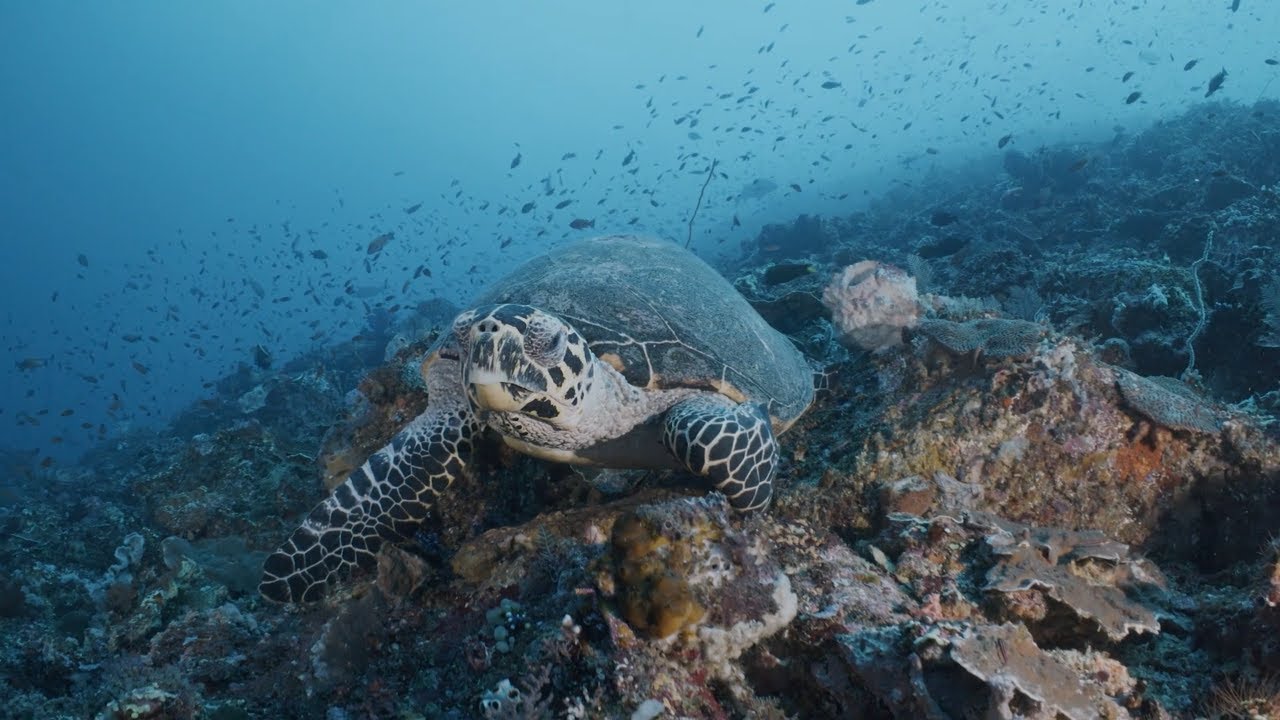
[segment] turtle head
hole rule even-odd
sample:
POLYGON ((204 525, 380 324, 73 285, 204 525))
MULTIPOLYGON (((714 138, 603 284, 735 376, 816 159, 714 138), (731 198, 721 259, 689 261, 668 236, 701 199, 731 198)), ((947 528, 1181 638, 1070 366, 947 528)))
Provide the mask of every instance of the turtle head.
POLYGON ((479 409, 503 413, 520 413, 558 427, 571 426, 579 412, 580 402, 592 372, 593 356, 584 338, 561 318, 530 306, 503 304, 476 308, 464 312, 455 319, 453 332, 463 351, 463 381, 469 400, 479 409))

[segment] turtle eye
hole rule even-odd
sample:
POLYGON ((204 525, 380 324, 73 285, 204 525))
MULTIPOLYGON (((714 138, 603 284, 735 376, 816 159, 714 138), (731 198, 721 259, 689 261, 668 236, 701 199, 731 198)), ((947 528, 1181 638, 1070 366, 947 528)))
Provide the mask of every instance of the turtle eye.
POLYGON ((459 315, 454 321, 451 329, 455 339, 461 347, 466 347, 467 343, 470 338, 470 328, 473 323, 475 313, 468 311, 459 315))
POLYGON ((547 367, 558 364, 562 359, 567 345, 566 332, 562 327, 556 327, 549 324, 536 323, 531 325, 525 335, 523 348, 526 355, 540 366, 547 367))

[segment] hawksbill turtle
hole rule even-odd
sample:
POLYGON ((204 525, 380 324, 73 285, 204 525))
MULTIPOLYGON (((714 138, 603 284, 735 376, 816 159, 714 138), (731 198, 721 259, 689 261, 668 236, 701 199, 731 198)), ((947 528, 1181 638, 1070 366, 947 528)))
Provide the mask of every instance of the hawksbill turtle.
POLYGON ((571 243, 529 261, 485 292, 474 307, 461 313, 433 345, 421 369, 428 389, 428 406, 321 502, 264 565, 260 591, 267 598, 284 602, 314 601, 353 567, 372 567, 380 544, 409 538, 447 487, 465 471, 477 433, 492 430, 517 451, 548 460, 595 467, 685 470, 706 479, 740 511, 757 510, 769 504, 779 456, 775 436, 787 430, 811 404, 814 394, 813 372, 795 346, 766 322, 723 277, 696 256, 672 242, 633 236, 608 236, 571 243))

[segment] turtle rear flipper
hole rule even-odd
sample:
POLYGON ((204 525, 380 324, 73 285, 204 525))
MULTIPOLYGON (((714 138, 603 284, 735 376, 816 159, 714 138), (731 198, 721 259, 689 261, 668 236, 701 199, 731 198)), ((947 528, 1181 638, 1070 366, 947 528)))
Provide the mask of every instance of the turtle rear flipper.
POLYGON ((374 568, 376 553, 383 541, 397 541, 409 537, 426 516, 438 496, 463 472, 471 450, 471 438, 476 426, 468 407, 454 403, 438 408, 433 404, 337 487, 330 496, 317 505, 283 545, 266 559, 259 588, 265 598, 282 602, 300 602, 320 600, 328 588, 355 567, 374 568))
POLYGON ((759 510, 767 506, 772 496, 772 482, 777 470, 778 451, 767 411, 762 405, 753 403, 736 403, 722 395, 706 394, 684 400, 671 407, 663 418, 663 441, 669 451, 693 473, 708 478, 720 492, 726 495, 732 506, 739 511, 759 510))

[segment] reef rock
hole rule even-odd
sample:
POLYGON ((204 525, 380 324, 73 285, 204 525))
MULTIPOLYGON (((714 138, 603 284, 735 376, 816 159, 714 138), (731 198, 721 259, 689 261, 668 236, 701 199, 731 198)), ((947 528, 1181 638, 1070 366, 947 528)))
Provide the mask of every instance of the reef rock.
POLYGON ((771 557, 767 543, 734 528, 729 519, 730 507, 722 494, 714 493, 703 498, 676 500, 640 507, 616 519, 610 542, 613 577, 602 582, 602 589, 616 595, 621 615, 633 629, 673 645, 697 646, 705 663, 721 676, 734 675, 728 663, 763 639, 772 636, 796 618, 797 598, 786 575, 771 557))

